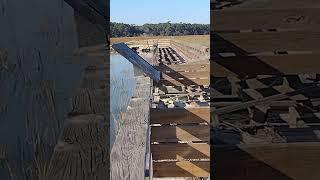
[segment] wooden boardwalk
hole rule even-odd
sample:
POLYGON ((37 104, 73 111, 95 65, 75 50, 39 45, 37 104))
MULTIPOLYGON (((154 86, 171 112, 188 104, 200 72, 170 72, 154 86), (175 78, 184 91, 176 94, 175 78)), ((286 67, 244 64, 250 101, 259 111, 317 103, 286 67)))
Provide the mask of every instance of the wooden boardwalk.
POLYGON ((162 75, 160 82, 154 85, 153 98, 153 103, 150 112, 151 138, 151 151, 153 163, 153 177, 209 177, 210 169, 210 147, 209 143, 210 137, 210 110, 209 105, 210 101, 210 97, 209 85, 210 81, 209 74, 210 68, 208 60, 195 64, 189 64, 190 60, 185 59, 180 55, 181 51, 171 47, 160 47, 158 63, 156 68, 161 71, 162 75))
POLYGON ((157 43, 152 45, 155 41, 153 40, 137 43, 129 43, 128 47, 124 43, 114 44, 112 47, 131 62, 134 66, 135 70, 141 77, 145 74, 153 79, 153 83, 150 84, 149 91, 147 87, 140 90, 140 84, 137 84, 136 91, 146 99, 151 91, 150 102, 145 101, 131 106, 125 113, 123 121, 126 122, 118 134, 114 145, 111 151, 111 176, 113 179, 130 177, 134 179, 166 177, 166 178, 189 177, 193 178, 198 177, 203 177, 208 178, 210 173, 210 90, 209 86, 210 82, 210 74, 209 53, 207 47, 197 47, 172 40, 166 40, 160 39, 157 43), (150 105, 149 111, 140 112, 142 107, 150 105), (133 159, 129 157, 133 154, 140 156, 133 159), (127 142, 132 142, 129 149, 127 142), (145 153, 145 159, 141 156, 145 153), (128 49, 129 46, 135 50, 128 49), (136 118, 128 118, 132 116, 136 118), (140 110, 137 116, 138 109, 140 110), (146 129, 146 122, 148 125, 146 129))
POLYGON ((319 49, 317 45, 320 37, 320 2, 311 0, 302 1, 294 0, 245 0, 241 1, 233 0, 223 0, 219 2, 212 0, 211 5, 211 73, 211 84, 213 93, 211 99, 214 118, 212 122, 213 126, 211 138, 211 148, 215 155, 215 162, 212 167, 214 178, 227 180, 239 179, 251 180, 258 179, 307 179, 316 180, 320 175, 316 167, 320 166, 318 150, 320 146, 319 125, 319 101, 320 65, 318 60, 320 56, 319 49))

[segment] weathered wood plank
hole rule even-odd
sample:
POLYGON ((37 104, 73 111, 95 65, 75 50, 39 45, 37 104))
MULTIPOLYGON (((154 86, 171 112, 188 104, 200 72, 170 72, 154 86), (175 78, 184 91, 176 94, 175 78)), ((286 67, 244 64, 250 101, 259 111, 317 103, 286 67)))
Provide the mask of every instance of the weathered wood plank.
POLYGON ((158 108, 151 108, 150 111, 150 123, 153 124, 165 124, 176 123, 180 124, 189 123, 202 123, 207 122, 205 123, 210 123, 210 107, 203 107, 199 108, 186 108, 188 109, 180 108, 174 108, 170 109, 164 108, 166 109, 158 108))
POLYGON ((288 92, 274 95, 259 99, 246 102, 240 104, 236 104, 231 106, 221 108, 213 110, 214 113, 218 115, 219 114, 223 114, 232 112, 250 107, 260 105, 264 105, 269 104, 273 101, 282 100, 302 93, 311 92, 315 92, 319 90, 319 86, 317 85, 314 85, 307 87, 296 90, 295 90, 288 92))
POLYGON ((154 177, 209 177, 210 173, 210 162, 208 161, 191 161, 193 162, 187 161, 184 161, 180 162, 154 162, 153 165, 154 172, 154 177))
POLYGON ((170 78, 166 79, 162 79, 157 83, 154 84, 157 86, 163 86, 161 85, 170 86, 183 86, 200 85, 209 85, 210 83, 210 77, 202 77, 200 78, 180 78, 174 79, 170 78))
POLYGON ((198 64, 190 64, 176 65, 164 66, 166 65, 155 66, 155 68, 164 72, 166 71, 177 72, 185 72, 189 71, 193 72, 204 71, 209 71, 210 65, 210 63, 200 63, 198 64))
POLYGON ((210 75, 209 69, 208 71, 189 72, 162 72, 162 79, 169 79, 186 78, 196 78, 209 77, 210 75))
POLYGON ((160 79, 160 71, 159 71, 142 58, 125 44, 123 43, 116 43, 118 44, 113 44, 112 47, 114 49, 127 59, 133 64, 138 67, 145 73, 155 81, 158 82, 160 79))
MULTIPOLYGON (((234 3, 233 4, 231 0, 230 3, 225 3, 225 5, 234 4, 231 6, 224 8, 229 10, 252 9, 285 9, 298 8, 296 7, 303 8, 320 8, 320 2, 316 0, 303 0, 305 1, 297 0, 280 0, 282 1, 276 0, 262 0, 264 1, 258 0, 246 0, 242 1, 234 1, 234 3)), ((213 4, 215 0, 214 0, 209 1, 213 4)), ((222 3, 220 3, 220 6, 222 6, 222 3)), ((211 6, 212 8, 215 6, 211 6)))
POLYGON ((263 29, 290 29, 294 30, 297 29, 312 30, 319 29, 320 25, 319 8, 298 8, 294 9, 267 9, 239 10, 225 10, 211 11, 211 26, 214 31, 242 30, 263 29))
POLYGON ((216 34, 212 31, 211 39, 211 43, 213 47, 213 52, 216 53, 232 52, 234 50, 229 48, 226 42, 231 43, 245 51, 249 53, 271 52, 280 51, 320 51, 317 45, 320 40, 320 32, 294 31, 290 31, 288 32, 258 32, 254 33, 250 32, 236 33, 217 33, 221 38, 215 38, 216 34))
POLYGON ((127 110, 124 114, 121 119, 122 124, 121 125, 110 155, 111 161, 111 179, 144 179, 145 175, 145 158, 147 147, 146 143, 147 143, 149 119, 150 97, 150 77, 139 77, 137 81, 136 89, 134 94, 134 98, 130 100, 127 110))
POLYGON ((201 125, 179 125, 177 126, 168 126, 152 127, 151 141, 154 142, 169 142, 188 141, 209 141, 210 137, 209 126, 201 125))
POLYGON ((190 143, 186 144, 178 143, 170 143, 168 144, 153 144, 151 147, 151 151, 153 156, 153 160, 170 160, 175 159, 180 161, 184 160, 193 159, 210 159, 210 145, 206 143, 190 143))
POLYGON ((236 77, 240 75, 240 76, 242 75, 244 71, 240 69, 233 68, 229 68, 229 67, 225 65, 221 65, 214 61, 211 61, 210 65, 211 71, 210 69, 211 78, 214 82, 214 77, 236 77))
POLYGON ((81 81, 81 87, 79 88, 90 89, 105 89, 107 85, 107 79, 105 78, 106 79, 101 79, 97 80, 96 78, 89 78, 83 77, 81 81))
POLYGON ((78 13, 82 16, 88 19, 91 23, 99 25, 103 28, 107 30, 107 18, 108 14, 107 9, 108 9, 107 5, 108 4, 102 3, 105 4, 105 7, 101 7, 102 2, 98 5, 91 2, 92 3, 87 3, 90 1, 78 0, 80 1, 74 0, 63 0, 67 3, 78 13), (95 4, 95 8, 94 6, 95 4))
POLYGON ((218 77, 233 76, 261 75, 270 75, 293 74, 310 74, 320 72, 320 61, 318 61, 320 54, 300 54, 298 55, 287 55, 265 56, 256 56, 228 57, 221 59, 215 59, 211 63, 211 75, 218 77), (246 64, 251 66, 243 66, 246 64))
MULTIPOLYGON (((225 0, 225 9, 231 10, 246 9, 285 9, 298 8, 296 7, 303 8, 320 8, 320 4, 319 1, 315 0, 304 0, 303 2, 299 0, 280 0, 282 1, 274 0, 261 1, 257 0, 246 0, 244 1, 234 1, 229 3, 225 0), (228 6, 228 5, 232 5, 233 6, 228 6)), ((218 3, 221 5, 216 7, 223 7, 223 3, 218 3)), ((216 0, 211 0, 211 4, 215 3, 216 0)), ((213 4, 211 7, 214 8, 213 4)))
POLYGON ((249 145, 240 145, 238 146, 221 148, 217 147, 212 147, 215 153, 216 161, 214 168, 215 170, 215 178, 221 178, 229 180, 234 179, 246 180, 249 179, 260 179, 264 180, 271 179, 283 179, 287 180, 296 179, 302 180, 304 179, 317 180, 320 175, 318 168, 320 160, 320 156, 318 152, 320 151, 320 143, 288 143, 282 144, 249 145))
POLYGON ((107 131, 108 125, 103 116, 92 114, 88 114, 86 115, 82 115, 71 117, 66 120, 58 142, 54 149, 53 155, 50 161, 51 165, 48 172, 48 179, 75 180, 80 178, 91 179, 97 179, 101 180, 108 176, 109 162, 107 157, 108 153, 108 136, 107 131))
POLYGON ((107 99, 106 90, 104 89, 98 89, 94 90, 86 89, 80 89, 78 93, 73 98, 72 96, 71 105, 71 112, 68 114, 84 114, 82 113, 91 114, 105 114, 106 110, 106 103, 107 99))

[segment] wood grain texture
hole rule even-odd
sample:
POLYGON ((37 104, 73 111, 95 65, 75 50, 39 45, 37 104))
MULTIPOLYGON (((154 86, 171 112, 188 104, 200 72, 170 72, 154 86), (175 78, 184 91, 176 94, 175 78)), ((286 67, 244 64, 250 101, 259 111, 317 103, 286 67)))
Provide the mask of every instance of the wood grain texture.
POLYGON ((154 176, 155 177, 209 177, 210 173, 210 162, 208 161, 191 161, 193 162, 187 161, 184 161, 180 162, 154 162, 153 164, 154 172, 153 170, 154 176))
POLYGON ((71 101, 72 101, 71 108, 72 109, 70 113, 75 114, 81 113, 92 114, 104 114, 106 111, 106 103, 107 99, 105 89, 95 90, 84 89, 80 89, 80 90, 77 95, 74 96, 71 101))
POLYGON ((210 145, 206 143, 190 143, 186 144, 178 143, 171 143, 167 144, 153 144, 151 147, 152 154, 153 156, 153 160, 170 160, 175 159, 181 161, 189 159, 210 159, 210 145))
POLYGON ((179 125, 177 126, 168 126, 152 127, 151 140, 153 142, 166 142, 191 141, 209 141, 210 137, 209 126, 201 125, 179 125))
POLYGON ((160 86, 183 86, 200 85, 209 85, 210 83, 210 77, 203 77, 199 78, 178 78, 174 79, 172 78, 162 79, 157 83, 155 83, 155 85, 160 86))
POLYGON ((293 96, 298 95, 302 93, 303 92, 309 92, 309 93, 318 91, 319 89, 319 87, 315 85, 311 86, 295 90, 293 90, 289 92, 281 93, 274 95, 262 98, 258 98, 257 100, 248 101, 243 103, 216 109, 212 111, 213 113, 218 114, 224 114, 233 112, 239 110, 254 106, 260 105, 264 105, 269 104, 273 101, 277 101, 292 97, 293 96))
POLYGON ((210 63, 201 63, 197 64, 190 64, 176 65, 164 66, 166 65, 156 66, 154 67, 158 69, 158 70, 165 71, 178 72, 195 71, 209 71, 210 65, 210 63))
POLYGON ((73 96, 80 83, 80 72, 84 62, 72 63, 68 63, 72 60, 81 58, 74 53, 77 47, 77 31, 75 26, 74 13, 72 8, 63 1, 52 1, 46 0, 42 1, 32 0, 28 1, 10 0, 11 1, 0 0, 0 19, 1 24, 0 37, 0 82, 1 86, 0 91, 1 96, 0 105, 0 146, 6 148, 1 150, 0 176, 2 180, 21 179, 49 179, 48 174, 49 169, 53 166, 50 161, 53 155, 54 148, 59 138, 59 134, 62 132, 63 124, 70 105, 68 100, 73 96))
POLYGON ((210 75, 209 69, 208 71, 189 72, 171 72, 173 71, 166 72, 162 71, 162 79, 168 79, 185 78, 196 78, 209 77, 210 75))
POLYGON ((57 144, 55 147, 48 171, 48 179, 52 180, 59 179, 63 180, 92 179, 97 179, 101 180, 108 176, 109 162, 108 139, 107 130, 108 124, 102 115, 88 114, 73 117, 66 120, 65 124, 57 144))
MULTIPOLYGON (((231 10, 239 10, 244 9, 242 10, 253 9, 285 9, 298 8, 296 7, 303 8, 320 8, 320 2, 316 0, 306 0, 302 1, 298 0, 280 0, 282 1, 276 0, 246 0, 242 1, 239 1, 241 2, 229 7, 226 7, 226 9, 231 10)), ((214 0, 209 1, 212 3, 214 3, 214 0)))
POLYGON ((316 73, 320 71, 320 61, 318 61, 320 54, 302 54, 298 55, 286 55, 264 56, 254 56, 234 57, 230 57, 221 59, 217 59, 211 62, 211 75, 218 77, 233 76, 256 75, 270 75, 293 74, 308 74, 316 73))
POLYGON ((134 65, 138 67, 144 72, 151 78, 155 81, 158 82, 160 79, 160 72, 151 65, 137 54, 125 44, 123 43, 116 43, 118 44, 113 44, 112 47, 114 49, 127 59, 134 65))
POLYGON ((292 179, 302 180, 307 179, 314 180, 318 179, 320 173, 318 170, 320 155, 319 157, 320 143, 288 143, 282 144, 249 145, 241 145, 237 147, 213 147, 216 159, 216 163, 214 167, 215 171, 215 178, 221 178, 229 180, 236 178, 249 180, 258 179, 266 180, 269 179, 283 179, 287 180, 292 179))
POLYGON ((101 5, 96 5, 98 4, 93 3, 93 1, 89 2, 89 1, 82 0, 78 1, 74 0, 63 0, 67 3, 78 13, 83 17, 84 17, 90 22, 93 24, 99 25, 102 28, 106 30, 107 30, 107 15, 108 13, 106 9, 109 9, 105 6, 106 7, 101 7, 101 5))
POLYGON ((150 78, 146 77, 137 77, 140 79, 136 85, 136 89, 134 93, 134 98, 129 103, 127 110, 121 119, 122 123, 117 136, 114 144, 111 150, 110 159, 111 157, 111 179, 144 179, 145 175, 145 158, 147 147, 146 143, 148 143, 147 140, 148 132, 150 100, 150 78), (149 92, 144 90, 149 89, 149 92))
MULTIPOLYGON (((220 36, 226 41, 235 45, 245 51, 251 53, 269 52, 282 51, 311 51, 316 52, 320 50, 317 45, 320 39, 320 32, 296 31, 289 31, 287 32, 254 32, 232 33, 216 33, 220 36)), ((223 41, 216 40, 215 38, 211 37, 211 43, 213 48, 213 52, 215 53, 232 52, 232 49, 229 49, 223 41)))
POLYGON ((210 123, 210 107, 203 107, 199 108, 186 108, 188 109, 180 108, 165 109, 155 108, 151 108, 150 111, 150 123, 153 124, 165 124, 176 123, 180 124, 191 123, 203 123, 205 122, 210 123))
POLYGON ((264 29, 270 29, 274 28, 279 29, 290 29, 297 30, 295 29, 304 30, 315 30, 320 28, 319 8, 296 8, 294 9, 262 9, 240 10, 225 10, 211 11, 211 26, 212 30, 216 31, 233 30, 241 30, 264 29))

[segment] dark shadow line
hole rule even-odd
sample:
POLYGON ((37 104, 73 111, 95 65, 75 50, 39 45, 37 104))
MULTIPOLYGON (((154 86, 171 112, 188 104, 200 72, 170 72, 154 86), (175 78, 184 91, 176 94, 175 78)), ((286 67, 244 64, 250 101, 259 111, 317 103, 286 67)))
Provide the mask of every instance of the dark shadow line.
POLYGON ((265 74, 276 75, 283 75, 283 73, 277 69, 264 62, 256 56, 248 56, 249 53, 231 42, 218 35, 218 33, 212 32, 210 41, 215 43, 211 43, 211 60, 226 68, 237 75, 242 78, 249 76, 265 74), (235 56, 231 56, 227 57, 222 56, 221 53, 234 53, 235 56))

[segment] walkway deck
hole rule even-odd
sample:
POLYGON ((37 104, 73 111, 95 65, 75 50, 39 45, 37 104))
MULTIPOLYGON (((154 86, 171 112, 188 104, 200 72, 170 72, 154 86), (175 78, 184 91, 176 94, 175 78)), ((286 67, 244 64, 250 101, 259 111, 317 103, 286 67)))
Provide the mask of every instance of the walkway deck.
POLYGON ((211 51, 211 76, 213 91, 213 95, 211 99, 214 118, 212 122, 213 126, 211 140, 211 147, 215 155, 216 162, 212 168, 216 179, 232 180, 271 179, 318 179, 319 153, 315 153, 320 149, 319 125, 320 99, 319 89, 320 80, 319 76, 320 68, 319 62, 320 52, 317 44, 319 40, 320 25, 319 20, 320 2, 311 0, 302 1, 296 0, 225 0, 219 1, 211 0, 211 43, 213 47, 211 51))
POLYGON ((210 137, 210 107, 209 109, 210 98, 209 85, 210 81, 209 77, 210 69, 208 60, 195 64, 190 64, 191 60, 186 60, 180 55, 181 51, 176 50, 172 47, 160 47, 157 67, 162 73, 162 78, 159 83, 155 84, 154 88, 152 109, 150 111, 151 139, 151 150, 153 162, 153 177, 209 177, 210 169, 210 147, 209 143, 210 137))
POLYGON ((147 42, 139 44, 131 44, 131 50, 124 43, 114 44, 112 47, 130 61, 134 66, 136 78, 144 78, 143 74, 153 79, 153 82, 141 90, 138 83, 136 87, 139 96, 135 95, 132 101, 142 97, 146 100, 129 106, 121 120, 125 124, 121 127, 111 152, 111 176, 114 180, 118 177, 125 178, 129 177, 136 179, 159 177, 209 177, 210 169, 210 147, 209 143, 210 137, 210 103, 209 78, 210 74, 209 55, 207 48, 199 49, 171 40, 159 40, 156 44, 152 44, 156 41, 147 42), (150 106, 149 112, 140 107, 150 106), (127 158, 135 154, 135 158, 127 158), (148 102, 148 97, 153 101, 148 102), (128 118, 133 116, 136 118, 128 118))

